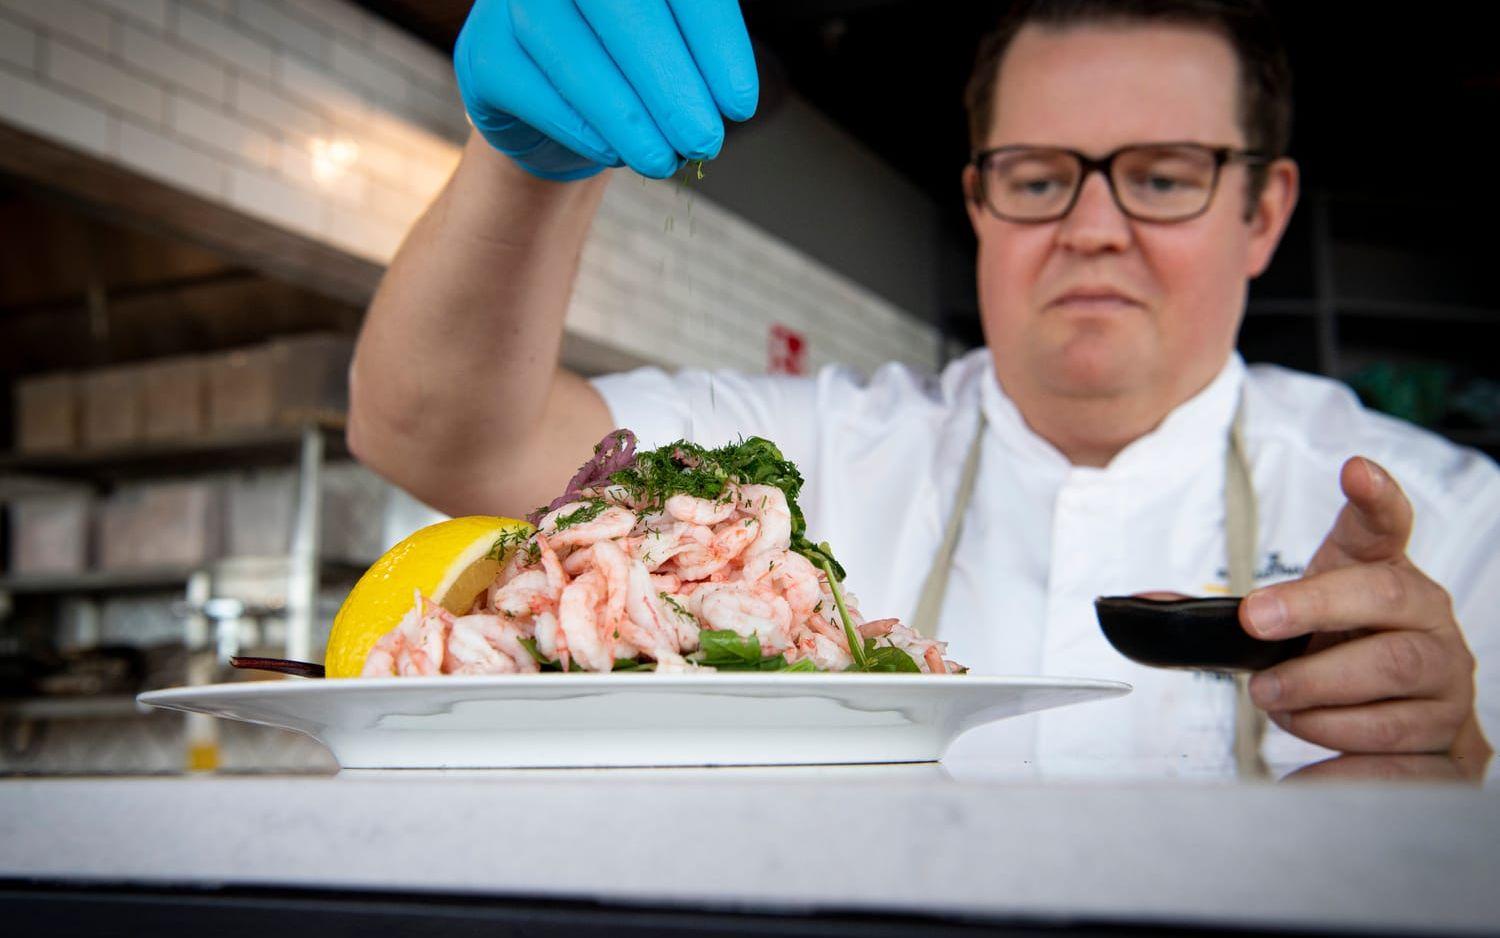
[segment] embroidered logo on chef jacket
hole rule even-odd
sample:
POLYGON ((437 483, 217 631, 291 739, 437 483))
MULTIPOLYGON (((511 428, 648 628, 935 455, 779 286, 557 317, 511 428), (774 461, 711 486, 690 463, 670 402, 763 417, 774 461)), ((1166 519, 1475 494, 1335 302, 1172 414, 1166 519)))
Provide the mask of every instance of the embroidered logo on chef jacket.
MULTIPOLYGON (((1299 577, 1305 572, 1306 566, 1302 564, 1289 564, 1283 560, 1281 550, 1272 550, 1267 552, 1262 563, 1254 572, 1254 578, 1257 583, 1267 580, 1283 580, 1299 577)), ((1229 575, 1227 566, 1221 566, 1214 572, 1218 581, 1204 584, 1203 589, 1206 594, 1228 595, 1230 591, 1228 584, 1229 575)))

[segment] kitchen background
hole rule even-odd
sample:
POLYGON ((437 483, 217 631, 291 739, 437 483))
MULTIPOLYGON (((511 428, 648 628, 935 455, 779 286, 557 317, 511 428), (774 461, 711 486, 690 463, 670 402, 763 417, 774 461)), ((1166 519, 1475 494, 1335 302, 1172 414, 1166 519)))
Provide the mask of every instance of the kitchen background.
MULTIPOLYGON (((405 231, 451 172, 467 129, 446 56, 469 5, 464 0, 0 0, 0 394, 0 474, 5 559, 0 582, 0 772, 331 770, 321 746, 279 731, 136 710, 132 695, 142 688, 242 678, 224 663, 236 652, 318 659, 332 614, 366 563, 435 514, 350 461, 342 441, 346 364, 364 306, 405 231)), ((930 5, 902 0, 746 1, 763 75, 762 107, 754 121, 731 129, 723 157, 670 182, 616 174, 588 242, 567 322, 564 363, 587 374, 651 363, 807 373, 836 360, 866 371, 895 359, 929 372, 978 343, 971 246, 956 181, 967 150, 959 93, 991 4, 930 5)), ((1246 356, 1344 377, 1375 405, 1500 453, 1500 388, 1490 335, 1500 310, 1488 257, 1498 181, 1481 163, 1500 90, 1500 74, 1459 5, 1425 5, 1420 21, 1351 20, 1279 3, 1300 80, 1294 153, 1306 169, 1304 201, 1274 268, 1255 285, 1240 348, 1246 356)))

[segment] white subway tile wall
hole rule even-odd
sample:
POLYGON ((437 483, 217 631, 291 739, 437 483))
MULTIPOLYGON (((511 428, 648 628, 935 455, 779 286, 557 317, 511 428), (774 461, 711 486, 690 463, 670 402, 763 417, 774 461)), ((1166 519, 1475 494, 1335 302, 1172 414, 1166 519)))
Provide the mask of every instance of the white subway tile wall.
POLYGON ((111 117, 102 105, 83 103, 57 87, 41 83, 41 78, 18 74, 0 67, 0 116, 21 128, 50 137, 60 142, 97 155, 109 155, 111 117))
POLYGON ((120 120, 117 125, 116 150, 115 155, 120 161, 141 173, 209 198, 218 198, 225 190, 225 169, 221 160, 200 150, 127 120, 120 120))
POLYGON ((168 0, 96 0, 96 5, 110 9, 129 19, 139 19, 160 31, 167 29, 168 9, 168 0))
POLYGON ((167 86, 181 89, 221 105, 228 100, 229 74, 210 58, 178 43, 167 36, 164 30, 138 26, 129 22, 120 22, 117 33, 116 52, 126 65, 167 86))
POLYGON ((35 68, 39 43, 35 32, 12 21, 0 19, 0 62, 4 62, 24 70, 31 70, 35 68))
MULTIPOLYGON (((0 0, 0 120, 82 150, 362 257, 384 263, 455 167, 468 128, 446 56, 346 0, 0 0)), ((651 182, 617 172, 585 249, 567 328, 581 336, 614 346, 650 363, 765 370, 769 359, 770 330, 776 323, 803 334, 808 371, 835 360, 866 370, 896 359, 930 372, 940 358, 936 330, 695 193, 692 181, 651 182)))
POLYGON ((31 21, 43 29, 103 51, 110 45, 111 17, 102 9, 85 3, 50 0, 6 0, 4 6, 22 19, 31 21))

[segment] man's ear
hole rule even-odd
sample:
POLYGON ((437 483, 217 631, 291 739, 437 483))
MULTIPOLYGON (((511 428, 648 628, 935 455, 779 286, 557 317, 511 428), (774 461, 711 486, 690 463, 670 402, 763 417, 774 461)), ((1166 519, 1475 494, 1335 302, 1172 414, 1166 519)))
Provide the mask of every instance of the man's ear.
POLYGON ((1274 160, 1267 168, 1267 180, 1249 218, 1250 234, 1246 276, 1252 279, 1259 276, 1268 266, 1291 218, 1299 197, 1300 174, 1297 164, 1288 157, 1274 160))
POLYGON ((965 165, 962 174, 961 183, 964 194, 965 205, 973 232, 978 238, 981 215, 984 210, 979 197, 979 176, 977 170, 972 163, 965 165))

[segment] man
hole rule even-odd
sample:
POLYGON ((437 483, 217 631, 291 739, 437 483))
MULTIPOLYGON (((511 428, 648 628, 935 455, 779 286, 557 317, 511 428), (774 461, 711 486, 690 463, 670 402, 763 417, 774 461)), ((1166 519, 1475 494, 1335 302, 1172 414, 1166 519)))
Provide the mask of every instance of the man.
POLYGON ((557 368, 562 321, 582 242, 613 164, 664 177, 686 158, 711 158, 723 142, 721 116, 744 120, 755 108, 754 66, 737 8, 728 0, 508 4, 479 0, 455 51, 460 84, 477 130, 449 186, 409 236, 373 303, 352 371, 351 448, 379 471, 443 511, 522 513, 554 496, 594 442, 615 425, 632 427, 648 446, 690 435, 712 444, 743 433, 771 437, 804 469, 809 531, 834 543, 868 614, 919 618, 980 672, 1114 676, 1136 685, 1130 697, 1001 723, 962 751, 1043 757, 1223 755, 1252 737, 1232 684, 1129 664, 1100 637, 1090 602, 1097 595, 1158 590, 1194 594, 1260 584, 1242 607, 1243 627, 1261 638, 1314 633, 1308 654, 1256 676, 1248 694, 1274 724, 1264 748, 1278 762, 1334 751, 1447 752, 1481 763, 1490 755, 1482 723, 1500 719, 1494 679, 1476 709, 1475 658, 1494 668, 1500 574, 1500 477, 1490 461, 1363 409, 1341 385, 1277 369, 1247 369, 1233 351, 1248 281, 1267 266, 1297 199, 1297 166, 1283 156, 1289 108, 1285 62, 1256 3, 1049 1, 1022 5, 983 47, 969 100, 976 157, 962 177, 978 248, 978 288, 987 346, 952 364, 934 387, 894 365, 865 381, 834 368, 811 380, 648 370, 586 382, 557 368))

